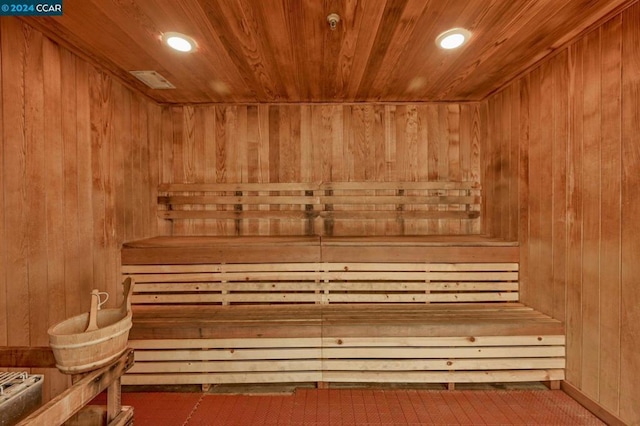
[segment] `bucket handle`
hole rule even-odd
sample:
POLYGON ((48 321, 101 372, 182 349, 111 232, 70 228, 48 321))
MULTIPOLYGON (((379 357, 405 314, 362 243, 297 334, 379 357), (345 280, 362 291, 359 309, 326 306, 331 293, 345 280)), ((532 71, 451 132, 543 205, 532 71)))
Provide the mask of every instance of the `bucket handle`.
POLYGON ((99 292, 93 293, 92 291, 92 297, 95 295, 98 299, 97 309, 100 310, 104 304, 108 301, 109 297, 109 294, 106 292, 99 292), (104 300, 102 300, 102 296, 104 296, 104 300))
POLYGON ((108 293, 104 292, 100 292, 95 288, 91 293, 91 306, 89 316, 89 322, 85 332, 93 331, 98 329, 97 320, 97 312, 108 299, 109 297, 108 293), (104 296, 104 300, 101 300, 101 296, 104 296))

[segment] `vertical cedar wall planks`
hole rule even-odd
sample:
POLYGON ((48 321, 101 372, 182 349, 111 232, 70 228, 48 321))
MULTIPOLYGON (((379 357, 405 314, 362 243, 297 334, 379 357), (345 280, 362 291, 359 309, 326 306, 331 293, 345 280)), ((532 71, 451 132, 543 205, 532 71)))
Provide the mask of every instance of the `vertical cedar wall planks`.
MULTIPOLYGON (((298 105, 234 105, 163 107, 162 126, 161 178, 163 182, 283 182, 466 180, 480 180, 480 148, 484 127, 481 121, 485 113, 483 103, 432 104, 298 105)), ((407 234, 467 234, 480 232, 479 220, 429 220, 406 230, 407 234)), ((233 224, 215 223, 182 219, 174 225, 174 234, 233 234, 233 224)), ((251 229, 251 234, 301 234, 305 231, 283 221, 274 221, 269 226, 259 225, 261 229, 251 229)), ((385 234, 384 223, 358 223, 354 220, 352 232, 385 234)))
MULTIPOLYGON (((622 121, 621 125, 622 143, 621 153, 622 171, 621 191, 623 208, 621 222, 621 264, 620 301, 621 325, 620 369, 622 373, 620 377, 620 416, 631 424, 640 424, 640 405, 637 386, 640 379, 640 311, 639 305, 640 297, 640 263, 637 258, 640 251, 640 239, 638 223, 640 222, 640 203, 638 199, 638 189, 640 185, 640 145, 638 138, 640 131, 640 4, 636 3, 622 18, 622 83, 621 87, 622 105, 622 121)), ((615 321, 611 321, 607 323, 610 328, 615 321)))
MULTIPOLYGON (((155 217, 155 188, 158 182, 185 181, 241 182, 461 179, 482 180, 485 191, 484 230, 492 235, 521 241, 522 300, 568 323, 568 381, 630 424, 640 423, 640 406, 636 391, 640 366, 640 288, 637 256, 640 251, 638 187, 640 115, 640 6, 636 4, 580 39, 482 103, 323 105, 232 105, 160 107, 131 92, 14 18, 0 18, 0 134, 0 345, 36 345, 46 341, 46 329, 52 322, 88 309, 88 292, 93 286, 114 293, 118 287, 118 251, 120 242, 168 232, 155 217)), ((478 233, 480 229, 459 223, 434 221, 424 226, 429 233, 478 233)), ((183 225, 182 233, 232 233, 233 226, 219 225, 213 230, 196 222, 183 225)), ((262 234, 292 231, 276 223, 255 225, 262 234)), ((64 377, 47 381, 50 395, 66 385, 64 377)))
POLYGON ((640 424, 640 400, 636 389, 640 378, 640 295, 638 254, 640 250, 638 189, 640 172, 640 49, 640 5, 636 4, 577 40, 559 53, 488 99, 488 136, 483 147, 483 169, 487 208, 484 225, 492 235, 506 237, 517 234, 521 245, 522 297, 524 302, 567 323, 567 381, 629 424, 640 424), (512 169, 511 178, 519 178, 517 185, 506 187, 503 168, 512 169), (510 221, 511 209, 505 206, 520 205, 520 224, 510 221), (519 159, 504 142, 504 137, 520 143, 519 159))
MULTIPOLYGON (((0 345, 48 345, 47 327, 61 320, 89 309, 90 289, 95 288, 111 292, 113 306, 119 299, 119 249, 123 241, 153 236, 157 233, 155 210, 151 208, 151 197, 158 180, 158 161, 149 157, 159 142, 149 135, 160 135, 147 129, 160 127, 161 108, 129 90, 60 47, 17 19, 2 17, 0 21, 0 130, 2 137, 0 147, 0 345)), ((56 372, 48 375, 45 384, 45 398, 54 395, 66 387, 68 378, 56 372)))

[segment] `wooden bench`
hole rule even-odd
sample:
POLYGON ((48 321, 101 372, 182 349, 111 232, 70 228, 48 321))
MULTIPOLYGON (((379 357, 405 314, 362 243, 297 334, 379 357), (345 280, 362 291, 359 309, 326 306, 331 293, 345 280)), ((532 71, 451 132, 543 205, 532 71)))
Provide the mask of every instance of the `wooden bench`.
POLYGON ((170 220, 172 234, 124 244, 122 251, 123 274, 134 279, 132 345, 136 350, 136 364, 123 379, 123 384, 138 385, 297 382, 407 382, 436 383, 554 381, 564 379, 565 351, 564 324, 519 303, 519 254, 517 243, 500 241, 473 233, 479 229, 480 185, 472 182, 436 182, 404 183, 354 182, 350 183, 210 184, 169 184, 159 187, 159 217, 170 220), (219 235, 187 235, 199 230, 219 235), (409 235, 449 232, 460 235, 409 235))
MULTIPOLYGON (((123 273, 136 281, 133 299, 134 325, 129 338, 136 351, 136 364, 123 379, 124 384, 196 384, 290 382, 407 382, 436 383, 554 381, 564 379, 564 324, 519 303, 517 245, 498 242, 449 242, 443 237, 423 238, 393 255, 393 262, 372 256, 370 263, 325 261, 321 257, 347 241, 307 242, 320 249, 299 262, 259 262, 257 251, 250 241, 244 241, 251 263, 237 263, 239 254, 223 250, 228 239, 199 237, 198 244, 203 253, 197 264, 189 262, 189 256, 177 256, 169 238, 129 244, 123 250, 123 259, 146 259, 134 252, 165 248, 164 255, 157 251, 156 264, 123 264, 123 273), (437 261, 415 260, 434 256, 437 261), (402 252, 410 256, 410 262, 402 258, 402 252)), ((390 247, 369 242, 371 253, 381 253, 390 247)), ((184 238, 174 237, 177 246, 183 248, 184 238)), ((273 245, 267 258, 280 249, 273 245)))

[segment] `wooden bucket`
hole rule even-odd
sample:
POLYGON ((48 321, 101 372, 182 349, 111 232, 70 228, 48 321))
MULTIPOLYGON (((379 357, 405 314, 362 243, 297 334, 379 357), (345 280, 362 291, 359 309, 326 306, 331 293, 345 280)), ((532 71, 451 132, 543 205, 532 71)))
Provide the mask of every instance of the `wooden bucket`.
POLYGON ((97 290, 92 293, 92 307, 91 312, 72 317, 53 326, 48 329, 50 345, 53 351, 57 367, 62 373, 73 374, 90 371, 106 365, 116 359, 124 352, 127 346, 128 337, 132 324, 132 314, 130 297, 133 285, 131 279, 127 278, 124 283, 124 292, 125 298, 120 308, 112 309, 99 309, 100 302, 96 296, 97 290), (94 327, 88 327, 93 323, 94 327))

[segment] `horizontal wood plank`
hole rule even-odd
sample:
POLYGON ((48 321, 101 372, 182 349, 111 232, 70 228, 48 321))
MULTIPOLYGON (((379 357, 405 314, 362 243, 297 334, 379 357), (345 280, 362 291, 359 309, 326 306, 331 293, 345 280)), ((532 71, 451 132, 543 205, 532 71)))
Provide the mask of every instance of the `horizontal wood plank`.
POLYGON ((458 383, 527 382, 557 380, 564 380, 564 369, 553 369, 551 370, 517 370, 495 371, 462 371, 440 372, 396 372, 374 371, 324 371, 322 377, 323 381, 330 382, 356 382, 391 383, 458 383))
POLYGON ((0 347, 0 367, 11 368, 56 368, 56 362, 51 347, 0 347))
POLYGON ((192 362, 201 361, 254 360, 293 360, 318 359, 322 357, 322 352, 320 348, 270 348, 266 349, 262 348, 258 349, 236 348, 220 348, 216 349, 210 348, 196 348, 188 350, 139 350, 139 346, 148 346, 142 342, 135 345, 138 347, 135 360, 140 363, 152 361, 174 361, 179 360, 192 362))
MULTIPOLYGON (((292 183, 251 183, 193 184, 181 183, 160 185, 157 200, 159 207, 158 216, 163 219, 170 220, 174 230, 183 228, 175 221, 207 221, 207 225, 217 229, 218 222, 223 228, 232 221, 234 235, 260 234, 260 226, 249 226, 249 221, 267 226, 272 221, 284 221, 298 226, 296 233, 308 235, 316 234, 321 235, 348 234, 349 226, 340 231, 340 224, 346 221, 384 221, 395 228, 398 235, 410 234, 404 228, 415 230, 420 229, 423 234, 428 227, 423 226, 417 221, 426 220, 468 221, 469 228, 479 229, 474 223, 478 224, 482 202, 480 185, 476 182, 460 181, 392 182, 364 182, 292 183)), ((386 227, 371 227, 370 232, 386 227)))
POLYGON ((258 383, 289 383, 318 382, 322 381, 322 371, 288 371, 286 372, 252 372, 230 373, 202 373, 180 374, 131 374, 125 375, 122 379, 122 385, 177 385, 200 384, 216 384, 220 383, 231 384, 258 383))

